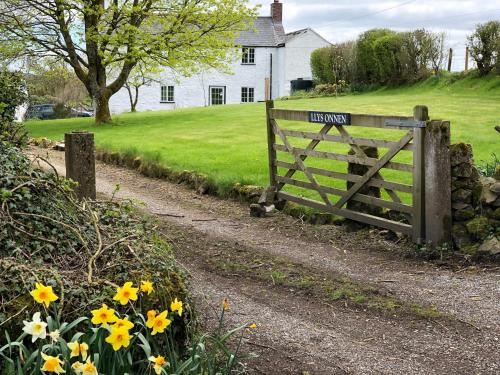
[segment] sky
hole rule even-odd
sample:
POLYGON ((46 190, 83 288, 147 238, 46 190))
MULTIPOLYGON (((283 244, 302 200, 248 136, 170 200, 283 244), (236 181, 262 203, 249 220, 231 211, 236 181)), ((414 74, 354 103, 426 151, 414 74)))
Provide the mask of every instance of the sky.
MULTIPOLYGON (((465 62, 465 49, 466 37, 473 32, 476 24, 488 21, 493 19, 500 20, 500 0, 280 0, 284 5, 284 27, 287 32, 308 27, 311 27, 333 43, 356 39, 358 35, 364 31, 374 28, 388 28, 400 31, 424 28, 434 31, 444 31, 446 35, 446 47, 454 49, 454 57, 453 70, 463 70, 465 62)), ((270 3, 274 0, 248 0, 251 5, 261 4, 260 14, 268 17, 270 10, 270 3)))

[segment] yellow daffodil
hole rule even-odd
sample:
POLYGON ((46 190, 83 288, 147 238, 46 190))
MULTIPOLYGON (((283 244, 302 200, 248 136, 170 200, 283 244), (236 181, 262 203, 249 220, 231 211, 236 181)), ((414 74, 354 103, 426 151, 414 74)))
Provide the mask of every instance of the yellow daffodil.
POLYGON ((49 333, 49 337, 51 338, 52 342, 57 342, 59 340, 60 336, 60 331, 56 329, 56 330, 53 331, 49 333))
POLYGON ((149 356, 149 361, 152 362, 154 370, 157 375, 160 375, 162 371, 162 368, 167 362, 163 356, 158 355, 157 357, 151 356, 150 358, 149 356))
POLYGON ((227 298, 226 297, 223 301, 223 311, 227 311, 229 308, 229 303, 227 298))
POLYGON ((71 367, 77 374, 82 374, 84 364, 78 361, 74 363, 73 363, 71 367))
POLYGON ((111 327, 114 329, 122 328, 126 328, 128 330, 132 329, 134 327, 134 323, 130 322, 127 317, 123 319, 117 319, 113 326, 111 327))
POLYGON ((152 328, 154 323, 154 321, 156 317, 157 311, 153 310, 149 310, 147 313, 147 318, 146 325, 148 328, 152 328))
POLYGON ((154 320, 151 329, 152 327, 152 335, 156 335, 158 333, 163 333, 167 327, 171 324, 171 320, 167 319, 168 311, 164 311, 154 318, 154 320))
POLYGON ((40 283, 36 283, 36 289, 30 292, 31 296, 34 298, 37 303, 43 304, 47 307, 49 307, 50 303, 56 301, 58 298, 56 294, 55 295, 51 286, 44 286, 44 285, 40 283))
POLYGON ((132 282, 126 282, 122 287, 118 287, 117 292, 113 299, 120 302, 122 305, 126 305, 130 301, 136 301, 138 298, 137 291, 138 293, 138 288, 134 288, 132 282))
POLYGON ((87 356, 87 352, 89 348, 89 346, 85 343, 81 343, 81 344, 76 341, 75 342, 71 342, 67 344, 68 348, 71 350, 70 357, 71 358, 81 356, 83 360, 86 360, 87 356))
POLYGON ((247 327, 251 329, 256 329, 257 327, 258 326, 254 323, 251 324, 247 327))
POLYGON ((98 375, 98 372, 96 366, 90 361, 90 357, 89 359, 87 359, 86 363, 82 365, 81 370, 81 374, 84 375, 98 375))
POLYGON ((33 316, 32 321, 28 322, 29 321, 23 321, 24 326, 23 329, 24 332, 32 336, 32 340, 33 344, 37 339, 45 339, 47 335, 46 328, 48 323, 42 322, 40 316, 40 312, 36 312, 33 316))
POLYGON ((115 315, 115 313, 114 309, 110 309, 106 304, 103 304, 101 308, 96 310, 91 311, 93 316, 91 320, 92 324, 98 325, 100 324, 106 327, 108 323, 112 323, 116 322, 117 318, 115 315))
POLYGON ((57 357, 49 356, 42 352, 41 355, 43 360, 45 361, 41 369, 43 372, 47 372, 60 374, 65 373, 64 369, 60 366, 63 364, 63 361, 57 357))
POLYGON ((125 348, 129 346, 131 337, 128 330, 126 328, 122 327, 123 328, 116 328, 111 330, 111 334, 104 340, 108 343, 111 344, 114 350, 117 351, 122 347, 124 347, 125 348))
POLYGON ((170 307, 172 312, 176 312, 180 315, 178 316, 182 316, 183 309, 183 305, 182 301, 178 301, 177 297, 173 302, 172 302, 170 307))
POLYGON ((154 291, 153 284, 152 282, 148 281, 142 281, 141 284, 140 288, 143 293, 150 294, 154 291))

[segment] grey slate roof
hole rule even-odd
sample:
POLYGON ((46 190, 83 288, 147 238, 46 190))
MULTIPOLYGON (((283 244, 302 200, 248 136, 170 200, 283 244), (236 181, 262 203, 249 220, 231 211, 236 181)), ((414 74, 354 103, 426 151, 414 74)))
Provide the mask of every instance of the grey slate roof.
POLYGON ((258 17, 254 22, 254 30, 243 31, 236 39, 236 43, 243 46, 256 47, 274 47, 279 46, 285 43, 285 34, 283 26, 281 23, 274 22, 273 17, 258 17))

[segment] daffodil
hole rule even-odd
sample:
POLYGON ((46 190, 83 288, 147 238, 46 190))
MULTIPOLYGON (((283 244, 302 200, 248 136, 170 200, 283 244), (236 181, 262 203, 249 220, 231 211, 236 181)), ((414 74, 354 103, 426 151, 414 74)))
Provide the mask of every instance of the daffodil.
POLYGON ((45 339, 47 335, 46 328, 48 323, 42 322, 40 316, 40 312, 36 312, 33 316, 32 321, 23 321, 24 326, 23 329, 24 332, 32 336, 32 342, 34 342, 38 339, 45 339))
POLYGON ((32 291, 30 293, 37 303, 43 304, 47 307, 49 307, 50 303, 55 301, 59 298, 57 296, 53 291, 53 290, 51 286, 44 286, 44 285, 40 283, 36 283, 35 286, 36 288, 32 291))
POLYGON ((53 342, 57 342, 59 340, 60 336, 60 331, 56 329, 48 334, 52 341, 53 342))
POLYGON ((157 311, 153 310, 149 310, 147 313, 147 318, 146 325, 148 328, 152 328, 154 324, 154 321, 156 317, 157 311))
POLYGON ((163 356, 158 355, 157 357, 151 356, 150 358, 149 356, 149 361, 152 362, 154 370, 157 375, 160 375, 162 371, 162 368, 167 362, 163 356))
POLYGON ((223 311, 227 311, 229 308, 229 303, 227 298, 226 297, 223 301, 223 311))
POLYGON ((91 312, 93 316, 91 320, 92 324, 98 325, 100 324, 106 327, 108 323, 112 323, 116 322, 117 318, 115 315, 115 313, 114 309, 111 309, 105 304, 104 303, 100 309, 92 310, 91 312))
POLYGON ((75 342, 71 342, 67 344, 68 348, 71 350, 70 357, 71 358, 81 356, 83 360, 86 360, 87 356, 87 352, 89 348, 88 344, 84 343, 78 343, 76 340, 75 342))
POLYGON ((180 315, 178 316, 182 316, 183 309, 183 305, 182 301, 178 301, 177 297, 173 302, 172 302, 170 307, 172 312, 176 312, 180 315))
POLYGON ((83 364, 81 368, 81 374, 84 375, 98 375, 98 372, 96 367, 90 360, 90 358, 88 358, 86 362, 86 363, 83 364))
POLYGON ((153 284, 152 282, 148 281, 142 281, 141 284, 140 288, 143 293, 150 294, 154 291, 153 284))
POLYGON ((163 333, 167 327, 171 324, 171 320, 167 319, 168 311, 164 311, 154 318, 154 320, 151 329, 152 327, 152 335, 156 335, 158 333, 163 333))
POLYGON ((127 317, 123 319, 117 319, 115 323, 114 323, 112 327, 113 329, 118 328, 125 328, 128 330, 132 329, 134 327, 134 323, 130 322, 127 317))
POLYGON ((132 282, 126 282, 122 287, 118 287, 117 292, 113 299, 120 302, 122 305, 126 305, 129 301, 136 301, 138 298, 137 291, 138 293, 138 288, 134 288, 132 282))
POLYGON ((116 328, 111 330, 111 334, 104 340, 108 343, 111 344, 114 350, 117 351, 122 347, 126 347, 125 348, 129 346, 131 337, 128 330, 126 328, 122 327, 123 328, 116 328))
POLYGON ((63 361, 57 357, 49 356, 42 352, 41 355, 43 360, 45 361, 41 369, 43 372, 47 372, 60 374, 65 373, 64 369, 60 366, 63 364, 63 361))
POLYGON ((77 374, 82 374, 84 364, 78 361, 74 363, 73 363, 71 367, 77 374))

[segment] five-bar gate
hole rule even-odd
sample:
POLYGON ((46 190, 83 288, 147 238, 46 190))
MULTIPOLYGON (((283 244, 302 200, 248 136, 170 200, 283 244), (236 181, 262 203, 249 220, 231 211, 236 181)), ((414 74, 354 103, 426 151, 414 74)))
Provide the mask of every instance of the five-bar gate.
POLYGON ((418 243, 429 242, 440 243, 449 241, 450 218, 445 215, 451 211, 451 189, 447 189, 449 170, 449 122, 429 121, 427 107, 415 107, 413 117, 388 116, 276 109, 273 102, 269 101, 266 108, 267 116, 269 164, 271 190, 276 200, 290 201, 367 224, 381 227, 409 235, 418 243), (404 133, 398 140, 375 139, 351 136, 350 127, 382 128, 388 132, 398 130, 404 133), (311 158, 338 161, 366 166, 364 175, 346 173, 316 165, 308 165, 311 158), (349 201, 400 212, 407 220, 392 220, 386 215, 378 215, 347 208, 349 201), (412 185, 385 180, 380 172, 385 169, 400 171, 412 174, 412 185), (351 152, 347 154, 318 150, 318 146, 327 141, 350 146, 351 152), (312 199, 284 190, 287 185, 313 191, 320 199, 312 199), (287 129, 282 120, 297 122, 311 123, 311 131, 287 129), (441 205, 431 204, 426 207, 426 174, 430 191, 442 200, 441 205), (413 152, 412 164, 395 161, 395 157, 403 150, 413 152), (366 146, 387 149, 381 157, 373 157, 365 154, 366 146), (323 182, 325 177, 344 181, 348 187, 344 190, 323 182), (386 198, 366 194, 367 187, 375 187, 386 191, 386 198), (412 196, 411 204, 406 203, 400 197, 399 192, 412 196), (293 139, 307 140, 307 144, 295 148, 293 139), (430 127, 439 130, 436 137, 436 131, 428 136, 426 130, 430 127), (287 154, 288 158, 278 158, 278 154, 287 154), (297 172, 301 173, 302 179, 296 178, 297 172), (320 127, 320 131, 313 131, 315 127, 320 127), (332 129, 336 129, 335 134, 330 134, 332 129))

